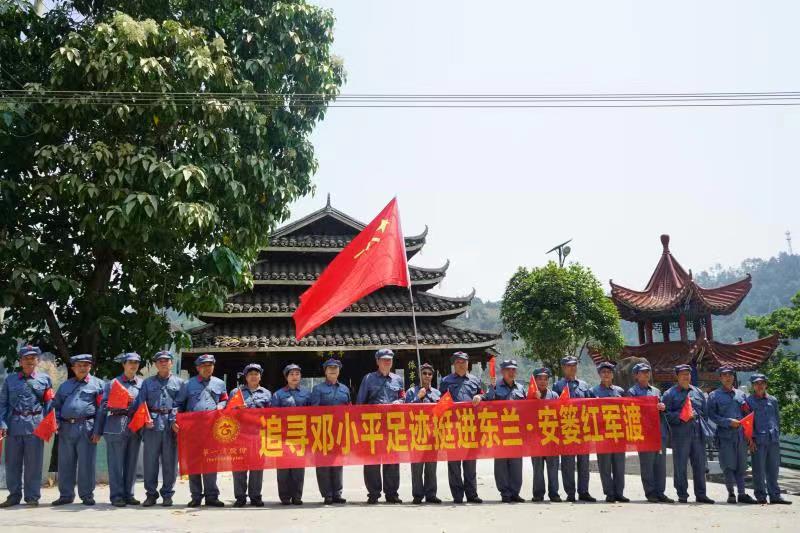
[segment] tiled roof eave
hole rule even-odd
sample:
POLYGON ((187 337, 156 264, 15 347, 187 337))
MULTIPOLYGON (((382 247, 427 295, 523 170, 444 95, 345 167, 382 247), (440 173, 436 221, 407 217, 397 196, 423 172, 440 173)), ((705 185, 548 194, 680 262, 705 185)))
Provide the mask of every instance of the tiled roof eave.
MULTIPOLYGON (((332 349, 348 351, 375 351, 379 349, 388 348, 394 350, 413 350, 417 347, 413 342, 403 344, 346 345, 294 346, 257 347, 249 346, 226 347, 206 346, 193 347, 182 352, 183 354, 238 352, 290 352, 307 351, 311 352, 326 351, 332 349)), ((420 351, 433 350, 477 349, 495 346, 499 338, 475 343, 427 344, 419 344, 420 351)))

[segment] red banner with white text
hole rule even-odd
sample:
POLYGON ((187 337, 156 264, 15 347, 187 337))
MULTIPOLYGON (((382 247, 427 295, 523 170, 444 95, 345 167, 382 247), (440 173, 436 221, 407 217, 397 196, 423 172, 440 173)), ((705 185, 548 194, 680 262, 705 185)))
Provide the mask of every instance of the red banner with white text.
POLYGON ((247 408, 178 414, 178 439, 180 471, 182 475, 227 471, 306 467, 437 461, 660 450, 661 440, 657 401, 654 397, 592 399, 499 401, 483 402, 474 408, 471 403, 457 403, 440 413, 434 404, 351 405, 347 406, 246 409, 247 408))

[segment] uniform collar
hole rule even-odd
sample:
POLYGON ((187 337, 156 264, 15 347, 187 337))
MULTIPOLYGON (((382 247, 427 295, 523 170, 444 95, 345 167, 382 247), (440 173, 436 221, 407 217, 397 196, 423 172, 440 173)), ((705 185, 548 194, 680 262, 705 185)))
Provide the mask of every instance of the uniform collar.
POLYGON ((614 388, 613 382, 611 385, 607 386, 601 383, 597 386, 600 388, 608 390, 613 390, 614 388))
POLYGON ((212 376, 207 379, 205 379, 200 375, 198 374, 197 378, 198 380, 198 382, 210 381, 211 377, 214 377, 212 376))
POLYGON ((128 380, 125 376, 124 374, 118 377, 119 381, 124 384, 127 383, 131 384, 135 384, 137 380, 137 376, 134 376, 132 379, 128 380))
MULTIPOLYGON (((23 379, 26 377, 25 376, 24 372, 20 370, 18 373, 18 377, 21 379, 23 379)), ((34 370, 29 377, 31 379, 35 379, 37 376, 37 374, 35 370, 34 370)))
POLYGON ((91 374, 87 374, 87 375, 84 379, 80 380, 79 381, 76 377, 70 378, 77 382, 81 382, 89 383, 91 378, 91 374))
POLYGON ((335 386, 339 386, 341 384, 337 381, 333 383, 330 383, 330 382, 326 380, 324 383, 329 386, 331 387, 335 386))

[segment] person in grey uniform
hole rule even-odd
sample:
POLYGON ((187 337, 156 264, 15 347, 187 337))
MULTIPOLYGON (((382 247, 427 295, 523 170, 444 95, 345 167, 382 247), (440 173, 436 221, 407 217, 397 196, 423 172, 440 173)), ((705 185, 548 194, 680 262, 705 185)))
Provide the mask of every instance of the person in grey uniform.
POLYGON ((133 408, 142 386, 142 380, 137 374, 141 360, 139 354, 131 352, 123 354, 119 359, 123 367, 123 374, 106 383, 103 393, 103 397, 94 430, 96 436, 102 435, 106 441, 109 478, 110 499, 113 506, 118 507, 141 504, 133 495, 142 433, 130 431, 128 427, 129 420, 134 412, 133 408), (109 397, 114 381, 118 382, 129 394, 128 404, 125 408, 119 407, 109 408, 109 397))
MULTIPOLYGON (((454 402, 476 402, 475 398, 483 394, 481 382, 476 376, 468 373, 468 364, 469 358, 468 354, 459 351, 454 353, 450 359, 454 371, 440 380, 439 390, 443 394, 449 392, 454 402)), ((465 495, 468 502, 478 504, 482 503, 482 499, 478 496, 477 489, 476 460, 466 460, 448 461, 448 480, 454 503, 459 504, 463 503, 465 495)))
MULTIPOLYGON (((525 501, 520 495, 522 484, 522 457, 516 458, 494 458, 494 475, 497 488, 501 495, 502 503, 520 503, 525 501)), ((515 379, 518 367, 517 361, 512 359, 502 361, 500 365, 502 376, 493 387, 480 397, 481 400, 491 401, 502 400, 525 400, 527 396, 525 387, 515 379)))
MULTIPOLYGON (((178 412, 197 412, 219 410, 223 409, 227 403, 228 397, 224 381, 214 376, 215 358, 213 354, 202 354, 194 361, 198 375, 189 379, 181 389, 177 402, 178 412)), ((191 498, 188 507, 199 507, 204 497, 206 506, 215 507, 224 507, 224 503, 219 498, 219 490, 217 484, 217 472, 212 473, 189 475, 189 481, 191 498)), ((175 423, 174 428, 179 431, 179 426, 175 423)))
POLYGON ((177 400, 184 383, 180 378, 172 374, 173 354, 165 349, 156 353, 154 357, 157 374, 144 379, 133 412, 142 404, 146 404, 152 420, 142 429, 144 486, 146 497, 141 506, 148 507, 155 505, 160 493, 163 507, 168 507, 173 505, 174 486, 177 478, 177 461, 176 418, 178 405, 177 400), (162 485, 159 493, 158 485, 159 469, 161 469, 162 485))
POLYGON ((50 505, 59 506, 74 502, 76 482, 78 489, 78 494, 84 505, 90 506, 95 504, 94 495, 96 480, 96 446, 100 439, 99 435, 93 433, 102 399, 103 381, 89 374, 94 360, 91 354, 79 354, 70 358, 70 364, 74 376, 60 386, 53 401, 58 427, 58 478, 59 498, 50 505))
MULTIPOLYGON (((615 453, 597 453, 598 466, 603 490, 606 497, 606 502, 612 503, 616 502, 625 503, 631 501, 624 496, 625 474, 625 453, 620 451, 615 453)), ((625 393, 622 388, 613 384, 614 364, 608 361, 600 363, 597 367, 601 383, 591 389, 591 397, 598 398, 622 397, 625 393)))
MULTIPOLYGON (((229 395, 230 400, 234 394, 241 393, 245 405, 239 408, 264 408, 270 406, 272 397, 271 393, 260 385, 263 370, 261 366, 253 362, 245 366, 243 372, 245 384, 232 391, 229 395)), ((263 475, 263 470, 253 470, 249 471, 233 471, 233 481, 235 501, 233 507, 245 507, 246 499, 249 496, 251 505, 257 507, 265 507, 262 497, 263 475)))
POLYGON ((27 344, 18 351, 20 368, 17 373, 9 373, 0 391, 0 441, 4 441, 5 447, 6 481, 9 494, 6 500, 0 504, 0 508, 12 507, 19 504, 24 496, 25 503, 30 506, 37 506, 41 495, 41 483, 44 454, 44 442, 32 433, 51 410, 54 393, 51 380, 47 374, 35 371, 41 355, 40 348, 27 344))
MULTIPOLYGON (((342 367, 342 362, 336 359, 330 358, 322 364, 325 375, 325 381, 312 387, 310 405, 319 406, 351 405, 350 389, 338 381, 339 374, 342 367)), ((341 496, 343 488, 343 466, 323 466, 316 468, 316 475, 319 489, 325 505, 346 503, 346 499, 341 496)))
MULTIPOLYGON (((568 502, 575 502, 576 484, 576 462, 577 464, 577 486, 578 500, 586 502, 595 502, 596 500, 589 492, 589 455, 565 455, 560 458, 563 483, 568 502)), ((560 396, 565 387, 569 388, 570 398, 591 398, 590 386, 585 381, 577 379, 577 359, 572 356, 565 356, 561 361, 562 378, 557 381, 553 387, 554 392, 560 396)))
MULTIPOLYGON (((311 395, 310 391, 300 385, 301 377, 301 368, 295 364, 289 364, 282 370, 288 384, 273 394, 271 407, 302 407, 310 404, 311 395)), ((302 505, 305 468, 279 468, 277 472, 277 483, 280 502, 284 505, 302 505)))
MULTIPOLYGON (((404 390, 402 378, 391 371, 394 355, 393 351, 389 349, 380 349, 375 354, 377 370, 364 376, 358 390, 356 404, 396 404, 404 402, 404 390)), ((377 504, 382 490, 385 496, 386 503, 393 504, 403 503, 398 494, 400 481, 399 470, 399 464, 364 465, 363 469, 365 485, 368 492, 367 504, 377 504)))
MULTIPOLYGON (((412 489, 413 504, 421 504, 423 499, 429 503, 440 504, 442 500, 437 497, 437 479, 436 474, 437 464, 436 460, 422 463, 411 463, 412 489)), ((405 403, 437 403, 441 397, 440 391, 432 386, 434 367, 428 363, 423 363, 420 367, 420 384, 410 387, 405 395, 405 403)))
POLYGON ((707 404, 709 418, 716 426, 715 437, 718 445, 720 466, 723 470, 728 496, 727 503, 734 504, 738 503, 751 504, 758 502, 745 491, 745 475, 747 467, 748 447, 740 421, 750 410, 749 406, 746 401, 746 394, 741 390, 734 388, 735 371, 731 366, 721 366, 718 371, 720 377, 721 387, 710 393, 707 404))
POLYGON ((661 401, 661 391, 650 384, 651 368, 648 363, 637 363, 632 370, 637 383, 628 390, 628 395, 632 397, 641 397, 652 396, 658 398, 657 408, 660 413, 661 435, 661 450, 657 452, 639 452, 640 476, 647 501, 651 503, 674 503, 674 500, 665 495, 666 481, 666 452, 669 430, 664 413, 665 406, 661 401))
MULTIPOLYGON (((544 500, 545 493, 546 489, 545 484, 545 466, 547 470, 547 494, 551 502, 562 502, 561 498, 559 494, 559 456, 540 457, 532 457, 533 473, 533 496, 531 501, 536 502, 540 502, 544 500)), ((545 367, 541 367, 534 370, 534 377, 537 389, 537 394, 536 399, 543 400, 557 400, 559 395, 549 388, 549 380, 551 376, 551 372, 549 368, 545 367)))

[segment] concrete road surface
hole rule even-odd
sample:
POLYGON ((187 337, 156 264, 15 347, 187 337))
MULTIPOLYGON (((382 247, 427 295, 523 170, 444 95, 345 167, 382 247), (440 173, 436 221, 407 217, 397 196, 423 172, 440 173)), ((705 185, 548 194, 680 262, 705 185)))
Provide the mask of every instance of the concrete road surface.
MULTIPOLYGON (((795 502, 792 506, 730 505, 723 502, 727 492, 723 485, 709 483, 709 496, 719 501, 716 505, 679 504, 671 505, 645 503, 638 475, 628 475, 626 481, 626 495, 634 501, 628 504, 536 503, 502 504, 494 484, 491 459, 478 462, 479 494, 486 502, 480 505, 453 505, 447 484, 446 465, 440 463, 438 469, 439 495, 445 502, 440 505, 411 505, 409 465, 401 465, 401 497, 406 502, 402 505, 367 505, 361 467, 345 467, 344 497, 348 499, 346 506, 322 506, 313 469, 307 469, 303 507, 286 507, 276 504, 277 496, 275 472, 267 470, 264 481, 265 508, 190 509, 185 507, 188 497, 188 480, 179 481, 175 497, 176 507, 114 508, 108 502, 108 486, 99 486, 95 494, 98 503, 94 508, 76 504, 55 508, 47 505, 58 497, 56 488, 45 488, 40 508, 17 507, 0 511, 0 531, 17 533, 51 530, 84 532, 200 532, 279 531, 283 533, 299 531, 314 531, 358 533, 378 533, 423 531, 452 532, 482 531, 487 532, 509 531, 612 533, 653 531, 739 531, 746 532, 783 531, 789 533, 800 531, 800 498, 792 495, 785 496, 795 502)), ((223 499, 229 504, 233 498, 231 474, 220 474, 219 484, 223 499)), ((531 464, 526 460, 523 497, 531 498, 531 464)), ((592 472, 591 493, 602 501, 602 492, 597 474, 592 472)), ((136 497, 144 499, 142 483, 136 483, 136 497)), ((672 497, 676 496, 670 478, 667 493, 672 497)))

